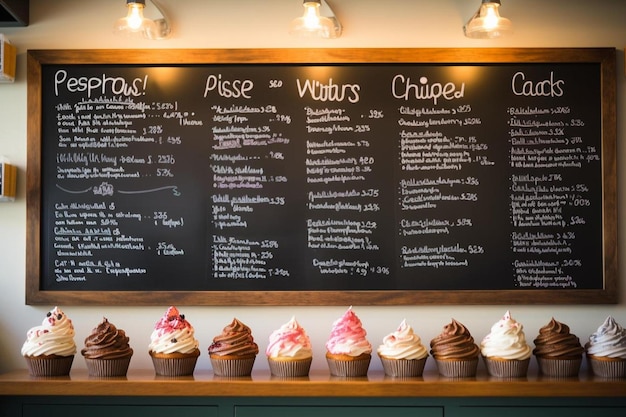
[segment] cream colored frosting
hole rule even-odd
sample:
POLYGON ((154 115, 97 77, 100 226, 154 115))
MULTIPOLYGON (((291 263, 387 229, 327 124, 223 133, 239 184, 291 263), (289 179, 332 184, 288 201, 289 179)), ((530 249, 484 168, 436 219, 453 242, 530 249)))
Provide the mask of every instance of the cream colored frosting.
POLYGON ((27 356, 38 356, 47 355, 70 356, 76 354, 76 345, 74 340, 75 332, 72 322, 60 308, 56 307, 48 312, 46 318, 43 320, 42 325, 34 327, 28 330, 27 334, 27 338, 21 350, 22 355, 27 356))
POLYGON ((587 354, 602 357, 621 358, 626 359, 626 330, 616 322, 614 318, 609 316, 597 330, 596 332, 589 336, 589 340, 585 346, 587 354))
POLYGON ((397 330, 389 334, 383 338, 383 343, 378 347, 377 351, 380 356, 391 359, 421 359, 429 355, 426 347, 422 344, 421 339, 414 331, 411 326, 406 323, 406 320, 403 320, 397 330))
POLYGON ((522 324, 512 318, 508 310, 503 317, 491 327, 491 331, 482 341, 480 345, 482 355, 486 357, 494 357, 504 359, 522 360, 527 359, 531 356, 532 351, 531 347, 527 344, 522 324))

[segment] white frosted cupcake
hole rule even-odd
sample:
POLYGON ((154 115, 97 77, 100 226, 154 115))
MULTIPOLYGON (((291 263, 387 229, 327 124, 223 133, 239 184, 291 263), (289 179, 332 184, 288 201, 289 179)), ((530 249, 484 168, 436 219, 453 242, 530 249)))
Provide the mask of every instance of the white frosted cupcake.
POLYGON ((527 373, 529 363, 532 351, 531 347, 527 344, 522 324, 513 319, 508 310, 503 317, 491 327, 491 331, 482 341, 480 345, 482 355, 489 374, 496 377, 507 378, 525 377, 527 373))
POLYGON ((608 378, 621 378, 626 377, 626 330, 616 322, 614 318, 609 316, 597 330, 596 332, 589 336, 589 340, 585 345, 586 352, 588 361, 594 374, 597 376, 608 378))
POLYGON ((383 338, 383 343, 378 347, 377 352, 380 358, 386 375, 393 377, 417 377, 422 376, 423 371, 428 355, 428 350, 422 343, 420 337, 414 333, 412 327, 403 320, 397 330, 389 334, 383 338))
POLYGON ((72 322, 60 308, 56 307, 48 312, 41 325, 28 329, 27 338, 21 350, 28 366, 30 375, 35 376, 59 376, 68 375, 77 349, 74 339, 75 331, 72 322))

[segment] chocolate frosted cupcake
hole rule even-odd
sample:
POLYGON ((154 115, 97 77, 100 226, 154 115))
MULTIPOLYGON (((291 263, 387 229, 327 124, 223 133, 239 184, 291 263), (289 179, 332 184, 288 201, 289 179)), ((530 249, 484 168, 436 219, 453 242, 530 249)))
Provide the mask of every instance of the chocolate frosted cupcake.
POLYGON ((581 344, 578 337, 571 333, 568 326, 559 322, 552 318, 550 322, 539 330, 539 334, 534 341, 535 346, 533 353, 537 359, 540 372, 546 376, 559 377, 570 377, 577 376, 581 365, 584 349, 581 344))
POLYGON ((233 377, 250 376, 259 349, 252 336, 250 328, 235 318, 232 322, 224 328, 221 334, 215 337, 208 350, 214 373, 217 376, 233 377))
POLYGON ((431 340, 430 344, 431 350, 431 354, 435 360, 440 375, 453 378, 466 377, 472 377, 476 375, 478 361, 480 350, 467 328, 463 324, 453 319, 450 324, 445 325, 441 334, 431 340))
POLYGON ((91 334, 85 339, 85 346, 81 351, 87 365, 89 376, 105 377, 122 376, 126 375, 133 352, 133 350, 129 345, 129 339, 123 330, 117 328, 104 317, 102 322, 92 330, 91 334))

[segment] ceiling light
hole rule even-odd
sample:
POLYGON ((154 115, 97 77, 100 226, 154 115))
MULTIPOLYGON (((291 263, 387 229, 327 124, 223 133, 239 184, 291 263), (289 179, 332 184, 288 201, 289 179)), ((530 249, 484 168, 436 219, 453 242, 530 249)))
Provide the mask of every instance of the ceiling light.
POLYGON ((170 27, 162 11, 156 3, 152 0, 151 1, 160 16, 155 20, 144 17, 145 0, 126 0, 128 11, 126 16, 117 20, 114 27, 115 33, 133 37, 144 38, 156 40, 165 39, 170 35, 171 31, 170 27))
POLYGON ((329 5, 323 0, 303 0, 304 14, 291 22, 289 30, 290 34, 295 36, 306 37, 336 38, 340 36, 342 31, 342 27, 329 5), (323 6, 327 16, 323 16, 319 9, 323 6))
POLYGON ((464 27, 465 36, 472 38, 496 38, 510 34, 512 31, 512 25, 511 20, 501 17, 498 10, 501 4, 500 0, 483 0, 479 9, 467 23, 464 27))

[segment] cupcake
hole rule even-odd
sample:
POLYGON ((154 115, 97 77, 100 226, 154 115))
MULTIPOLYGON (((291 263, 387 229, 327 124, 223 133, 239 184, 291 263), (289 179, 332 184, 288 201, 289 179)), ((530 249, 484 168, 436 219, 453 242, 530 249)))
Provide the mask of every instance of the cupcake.
POLYGON ((199 343, 195 338, 193 326, 186 320, 184 315, 180 314, 176 307, 172 306, 168 308, 165 314, 156 324, 151 336, 151 341, 149 345, 149 352, 157 375, 166 376, 185 376, 193 374, 197 360, 200 354, 198 347, 199 343))
POLYGON ((266 350, 266 354, 270 369, 272 375, 282 377, 302 377, 308 375, 312 360, 312 347, 308 336, 305 331, 294 318, 293 316, 290 321, 284 324, 270 335, 269 340, 269 344, 266 350))
POLYGON ((221 334, 215 337, 208 350, 214 373, 217 376, 233 377, 250 376, 256 356, 259 351, 258 346, 254 341, 250 328, 235 318, 232 322, 224 328, 221 334))
POLYGON ((371 359, 372 345, 366 340, 366 332, 363 328, 360 320, 350 307, 344 315, 333 323, 331 334, 326 344, 326 357, 331 375, 343 377, 353 377, 366 376, 371 359))
POLYGON ((428 351, 421 341, 420 337, 414 333, 412 327, 403 320, 397 330, 389 334, 383 338, 383 343, 378 347, 377 352, 380 358, 385 374, 392 377, 417 377, 422 376, 423 371, 428 355, 428 351))
POLYGON ((615 321, 613 317, 609 316, 599 328, 589 337, 589 341, 585 344, 585 348, 588 361, 594 374, 597 376, 608 378, 621 378, 626 377, 626 330, 615 321))
POLYGON ((577 376, 581 365, 584 349, 581 345, 578 337, 571 333, 568 326, 559 322, 552 318, 550 322, 539 330, 539 334, 534 341, 535 346, 533 353, 537 359, 540 372, 546 376, 559 377, 570 377, 577 376))
POLYGON ((85 340, 85 346, 81 351, 87 365, 89 376, 105 377, 122 376, 126 375, 133 352, 132 348, 129 345, 129 339, 123 330, 117 328, 104 317, 103 321, 95 327, 85 340))
POLYGON ((450 323, 444 326, 442 333, 430 341, 431 353, 436 362, 439 374, 446 377, 455 378, 472 377, 476 375, 479 354, 480 350, 467 328, 463 324, 453 319, 450 323))
POLYGON ((487 368, 489 375, 497 377, 506 378, 525 377, 527 373, 529 363, 532 351, 526 340, 522 325, 511 317, 508 310, 501 319, 493 325, 489 334, 484 338, 480 344, 481 353, 487 368))
POLYGON ((76 350, 76 346, 74 341, 75 331, 72 322, 60 308, 56 307, 48 312, 41 326, 37 326, 28 330, 26 340, 21 351, 26 360, 30 375, 35 376, 61 376, 69 374, 76 350))

